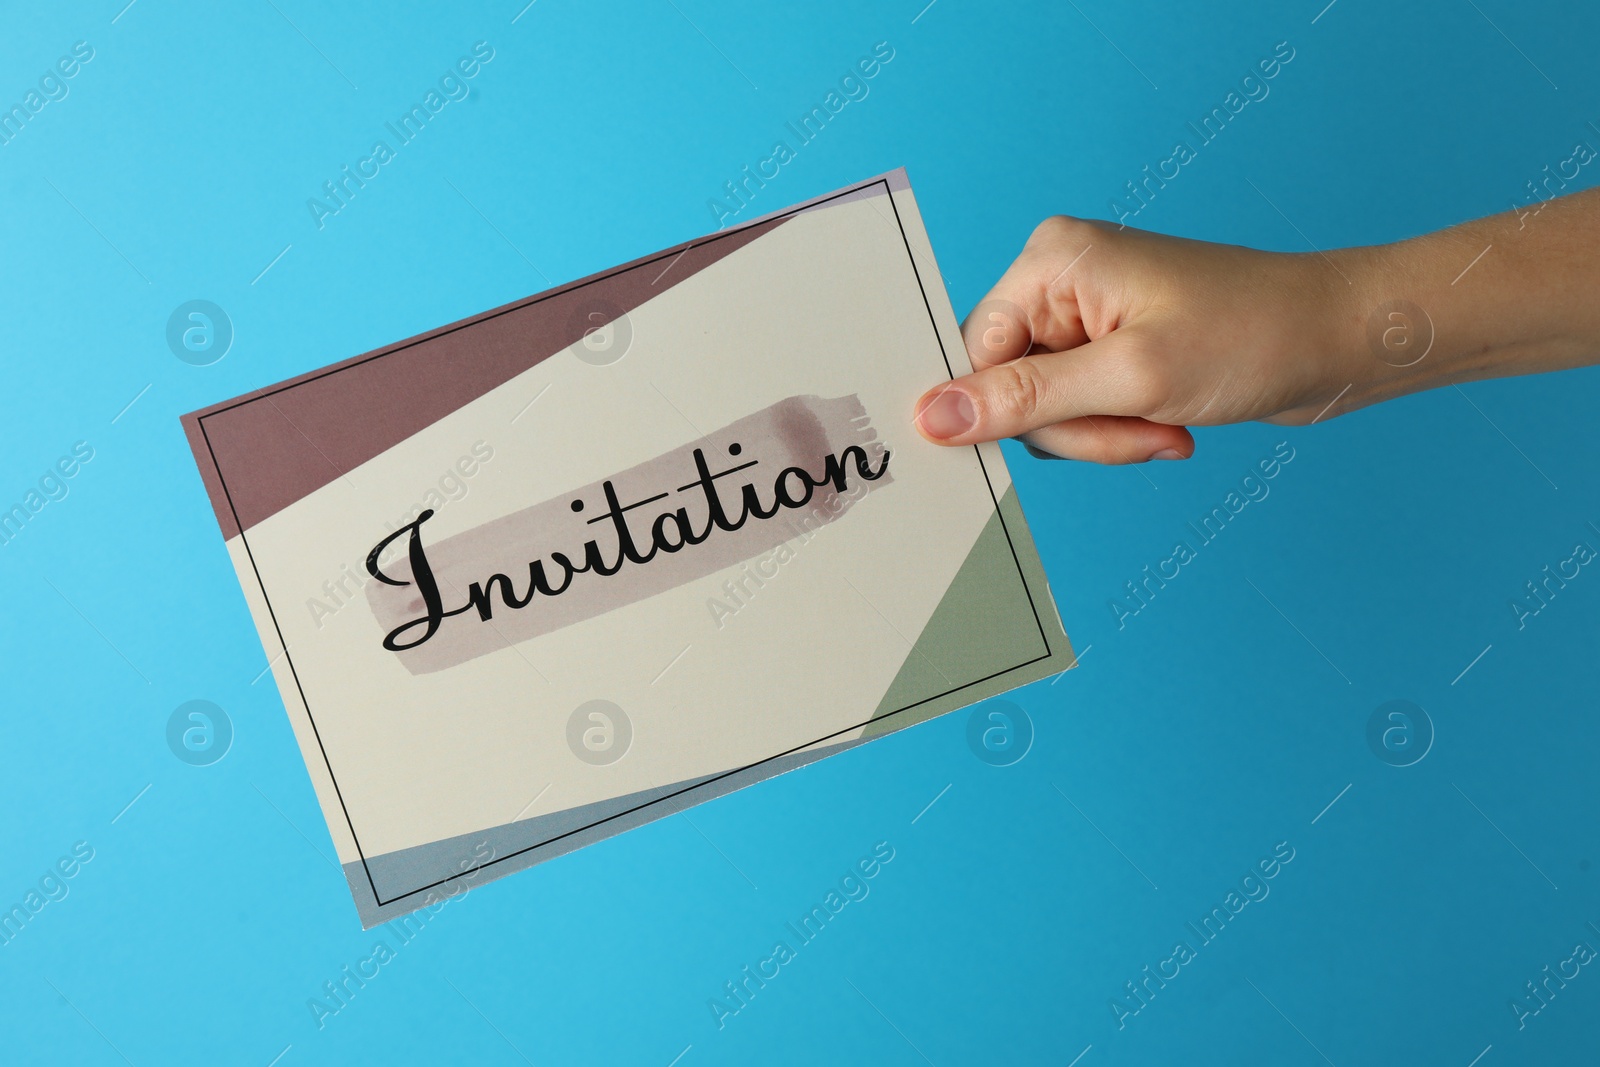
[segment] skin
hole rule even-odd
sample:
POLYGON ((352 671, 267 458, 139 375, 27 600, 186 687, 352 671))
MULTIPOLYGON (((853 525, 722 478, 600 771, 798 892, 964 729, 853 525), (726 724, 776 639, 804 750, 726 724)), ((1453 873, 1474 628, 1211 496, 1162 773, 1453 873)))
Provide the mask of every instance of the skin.
POLYGON ((1276 253, 1159 235, 1102 222, 1054 216, 1039 225, 1009 269, 967 319, 962 332, 976 372, 930 389, 915 406, 915 425, 930 442, 954 446, 1018 436, 1035 455, 1115 464, 1188 458, 1196 447, 1188 428, 1255 420, 1302 426, 1409 393, 1478 379, 1566 369, 1600 361, 1600 188, 1392 244, 1301 254, 1276 253))

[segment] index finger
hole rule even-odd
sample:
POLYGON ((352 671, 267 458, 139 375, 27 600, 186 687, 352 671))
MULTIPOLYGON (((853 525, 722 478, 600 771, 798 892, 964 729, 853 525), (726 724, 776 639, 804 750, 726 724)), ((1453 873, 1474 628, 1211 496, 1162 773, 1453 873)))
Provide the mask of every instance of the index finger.
POLYGON ((1061 256, 1026 248, 985 297, 974 307, 962 325, 963 339, 975 371, 1009 362, 1036 351, 1063 351, 1088 342, 1079 308, 1072 270, 1092 245, 1063 261, 1061 256))

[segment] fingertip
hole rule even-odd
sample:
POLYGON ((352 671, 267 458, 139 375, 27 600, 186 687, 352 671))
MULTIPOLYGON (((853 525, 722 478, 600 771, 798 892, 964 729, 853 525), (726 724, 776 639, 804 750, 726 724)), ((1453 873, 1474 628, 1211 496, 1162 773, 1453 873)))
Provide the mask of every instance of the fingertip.
POLYGON ((1192 434, 1185 427, 1153 424, 1167 440, 1154 450, 1149 456, 1150 461, 1186 460, 1194 454, 1195 444, 1192 434))

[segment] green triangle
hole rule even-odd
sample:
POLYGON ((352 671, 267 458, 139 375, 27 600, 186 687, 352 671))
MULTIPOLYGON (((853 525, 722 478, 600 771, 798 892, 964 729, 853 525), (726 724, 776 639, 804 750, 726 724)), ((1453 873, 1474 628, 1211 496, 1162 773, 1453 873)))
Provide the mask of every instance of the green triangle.
POLYGON ((989 519, 861 735, 865 739, 892 732, 1072 665, 1071 653, 1053 607, 1014 489, 1009 486, 997 510, 989 519), (1040 662, 1027 676, 991 681, 981 688, 972 684, 1049 653, 1049 661, 1040 662), (1037 576, 1038 603, 1031 599, 1021 570, 1037 576), (1002 513, 1022 542, 1015 552, 1002 513))

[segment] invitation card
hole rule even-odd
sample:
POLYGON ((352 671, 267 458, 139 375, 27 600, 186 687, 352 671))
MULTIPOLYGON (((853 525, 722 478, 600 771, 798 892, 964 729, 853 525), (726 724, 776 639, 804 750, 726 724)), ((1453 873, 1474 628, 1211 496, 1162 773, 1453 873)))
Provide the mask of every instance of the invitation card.
POLYGON ((1071 667, 1072 655, 998 446, 947 448, 926 443, 912 425, 913 404, 926 388, 971 369, 912 193, 902 170, 185 416, 182 420, 364 924, 368 927, 686 807, 1071 667))

